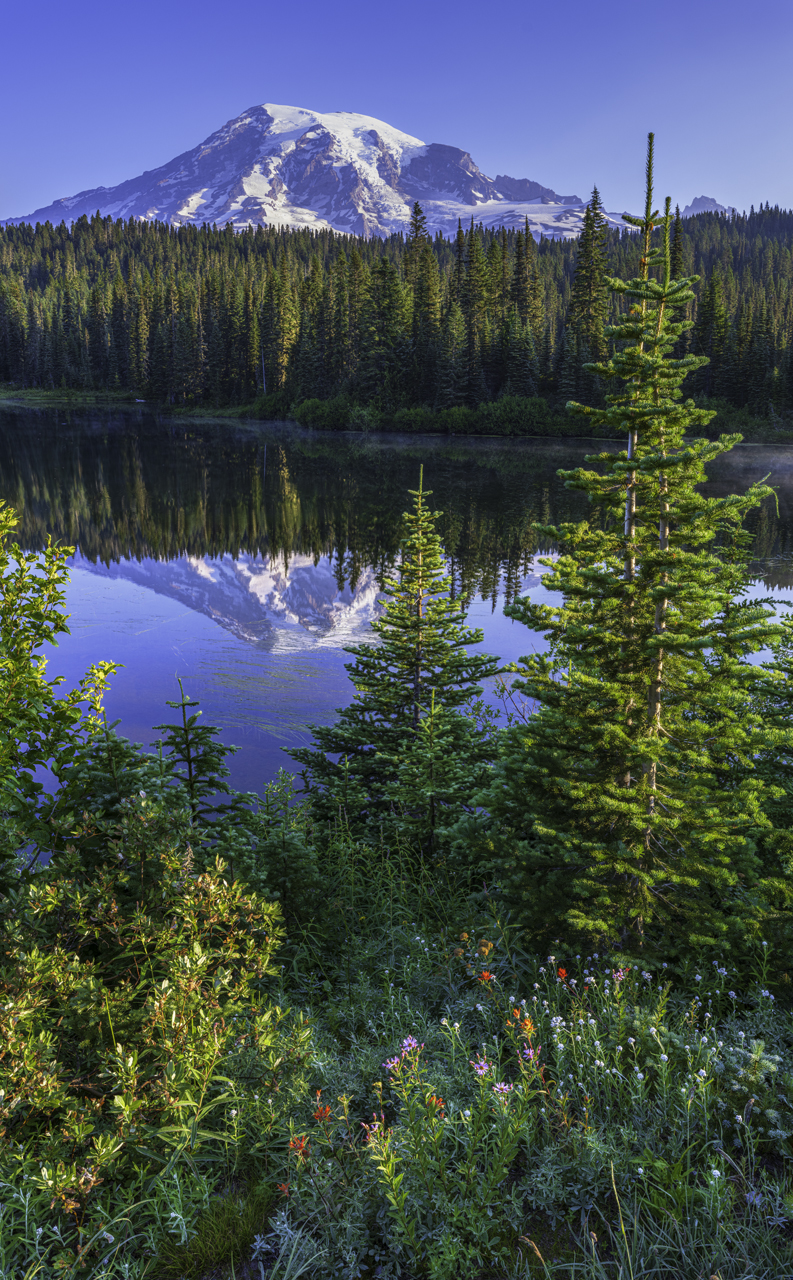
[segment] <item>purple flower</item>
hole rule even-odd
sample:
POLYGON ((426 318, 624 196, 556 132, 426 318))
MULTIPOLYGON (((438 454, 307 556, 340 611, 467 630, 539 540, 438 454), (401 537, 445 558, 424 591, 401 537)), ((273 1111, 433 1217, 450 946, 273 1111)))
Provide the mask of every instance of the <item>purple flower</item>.
POLYGON ((394 1057, 383 1064, 386 1069, 389 1073, 395 1072, 399 1067, 401 1063, 401 1058, 394 1057))
POLYGON ((477 1061, 469 1060, 476 1074, 481 1078, 487 1075, 490 1070, 490 1064, 479 1055, 477 1061))
POLYGON ((402 1052, 407 1053, 418 1049, 419 1047, 417 1040, 412 1036, 407 1036, 402 1044, 402 1052))
POLYGON ((492 1086, 493 1093, 499 1098, 504 1099, 511 1093, 514 1087, 513 1084, 503 1083, 497 1083, 492 1086))
POLYGON ((529 1046, 524 1046, 522 1053, 525 1060, 527 1061, 532 1062, 539 1057, 539 1053, 541 1049, 541 1044, 535 1049, 529 1046))

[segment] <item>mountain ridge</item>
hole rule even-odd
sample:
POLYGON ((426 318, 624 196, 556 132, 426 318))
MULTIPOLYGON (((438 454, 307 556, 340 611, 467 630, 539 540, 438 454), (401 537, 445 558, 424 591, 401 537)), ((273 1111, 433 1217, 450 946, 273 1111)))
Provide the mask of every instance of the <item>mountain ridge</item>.
MULTIPOLYGON (((175 225, 210 222, 231 224, 237 229, 259 226, 311 227, 365 235, 386 235, 407 229, 414 200, 422 202, 430 230, 452 235, 459 219, 482 221, 486 225, 522 226, 527 217, 533 234, 565 239, 579 233, 585 204, 577 195, 564 196, 531 179, 500 175, 494 180, 482 172, 467 151, 441 143, 426 143, 376 118, 349 112, 317 113, 304 108, 264 103, 247 109, 193 148, 164 164, 111 187, 98 187, 64 197, 23 216, 6 219, 4 224, 71 221, 99 212, 103 216, 160 220, 175 225)), ((613 213, 608 220, 619 226, 622 217, 613 213)))

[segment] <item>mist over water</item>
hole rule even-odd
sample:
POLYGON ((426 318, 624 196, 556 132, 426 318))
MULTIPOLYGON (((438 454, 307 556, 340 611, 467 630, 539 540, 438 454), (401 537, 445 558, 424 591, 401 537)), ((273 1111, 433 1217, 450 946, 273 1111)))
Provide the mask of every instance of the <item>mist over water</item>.
MULTIPOLYGON (((283 424, 200 423, 135 414, 0 409, 0 497, 19 513, 18 541, 27 549, 42 549, 48 536, 76 548, 67 598, 71 632, 50 655, 50 672, 72 686, 90 663, 105 658, 121 663, 106 701, 109 720, 120 718, 119 731, 136 741, 152 742, 152 726, 172 718, 165 700, 178 697, 177 674, 226 741, 242 748, 231 762, 233 785, 259 791, 288 758, 281 749, 307 741, 306 724, 326 721, 352 696, 342 646, 369 640, 371 619, 381 610, 381 583, 398 556, 401 517, 424 465, 424 489, 430 488, 455 594, 465 598, 469 623, 485 630, 483 649, 510 661, 540 646, 539 638, 503 616, 503 604, 517 593, 543 597, 534 525, 586 518, 587 497, 564 487, 556 472, 577 466, 588 454, 620 448, 617 443, 586 440, 497 439, 321 433, 283 424)), ((785 598, 793 584, 793 449, 741 445, 712 468, 709 493, 739 492, 767 474, 778 492, 778 507, 768 502, 752 519, 754 567, 762 587, 785 598)))

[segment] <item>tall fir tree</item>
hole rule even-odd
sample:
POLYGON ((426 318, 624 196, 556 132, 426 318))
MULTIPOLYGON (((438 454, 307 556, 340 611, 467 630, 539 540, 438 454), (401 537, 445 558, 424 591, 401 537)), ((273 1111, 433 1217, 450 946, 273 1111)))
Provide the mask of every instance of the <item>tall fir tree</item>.
POLYGON ((653 134, 648 142, 646 207, 642 218, 631 219, 642 237, 641 275, 628 281, 609 279, 610 288, 632 304, 623 322, 606 331, 617 347, 614 357, 591 370, 618 387, 601 410, 573 403, 567 407, 587 424, 628 433, 627 451, 588 459, 597 466, 561 473, 569 485, 588 493, 601 518, 537 531, 560 546, 558 559, 548 561, 544 587, 564 595, 558 607, 518 600, 506 612, 547 637, 550 653, 523 660, 517 685, 535 711, 508 730, 488 803, 497 824, 493 852, 503 883, 536 939, 563 936, 570 945, 599 942, 626 955, 668 955, 711 947, 725 953, 763 925, 771 897, 751 837, 767 824, 753 759, 777 741, 752 701, 756 671, 746 657, 764 647, 777 630, 770 610, 745 598, 748 580, 743 520, 771 491, 756 484, 742 497, 704 498, 698 490, 707 464, 738 442, 736 435, 709 442, 684 438, 713 416, 681 400, 680 383, 705 360, 670 356, 685 324, 672 316, 691 301, 693 279, 670 279, 670 201, 666 201, 661 248, 651 249, 651 234, 660 217, 653 207, 653 134))

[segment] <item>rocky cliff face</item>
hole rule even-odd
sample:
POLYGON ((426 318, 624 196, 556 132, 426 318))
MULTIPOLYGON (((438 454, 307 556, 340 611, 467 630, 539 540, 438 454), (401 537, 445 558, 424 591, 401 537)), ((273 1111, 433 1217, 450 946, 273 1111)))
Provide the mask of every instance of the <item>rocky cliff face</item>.
POLYGON ((319 113, 297 107, 266 104, 248 109, 197 146, 167 164, 111 188, 101 187, 58 200, 10 223, 72 220, 97 213, 118 218, 155 219, 173 224, 230 223, 237 229, 259 226, 307 226, 365 235, 385 235, 407 228, 413 201, 420 200, 431 229, 453 235, 459 218, 494 225, 523 225, 527 216, 534 235, 569 236, 579 232, 583 208, 578 196, 562 196, 534 181, 501 175, 495 181, 482 173, 467 151, 437 143, 427 144, 371 117, 344 112, 319 113))

